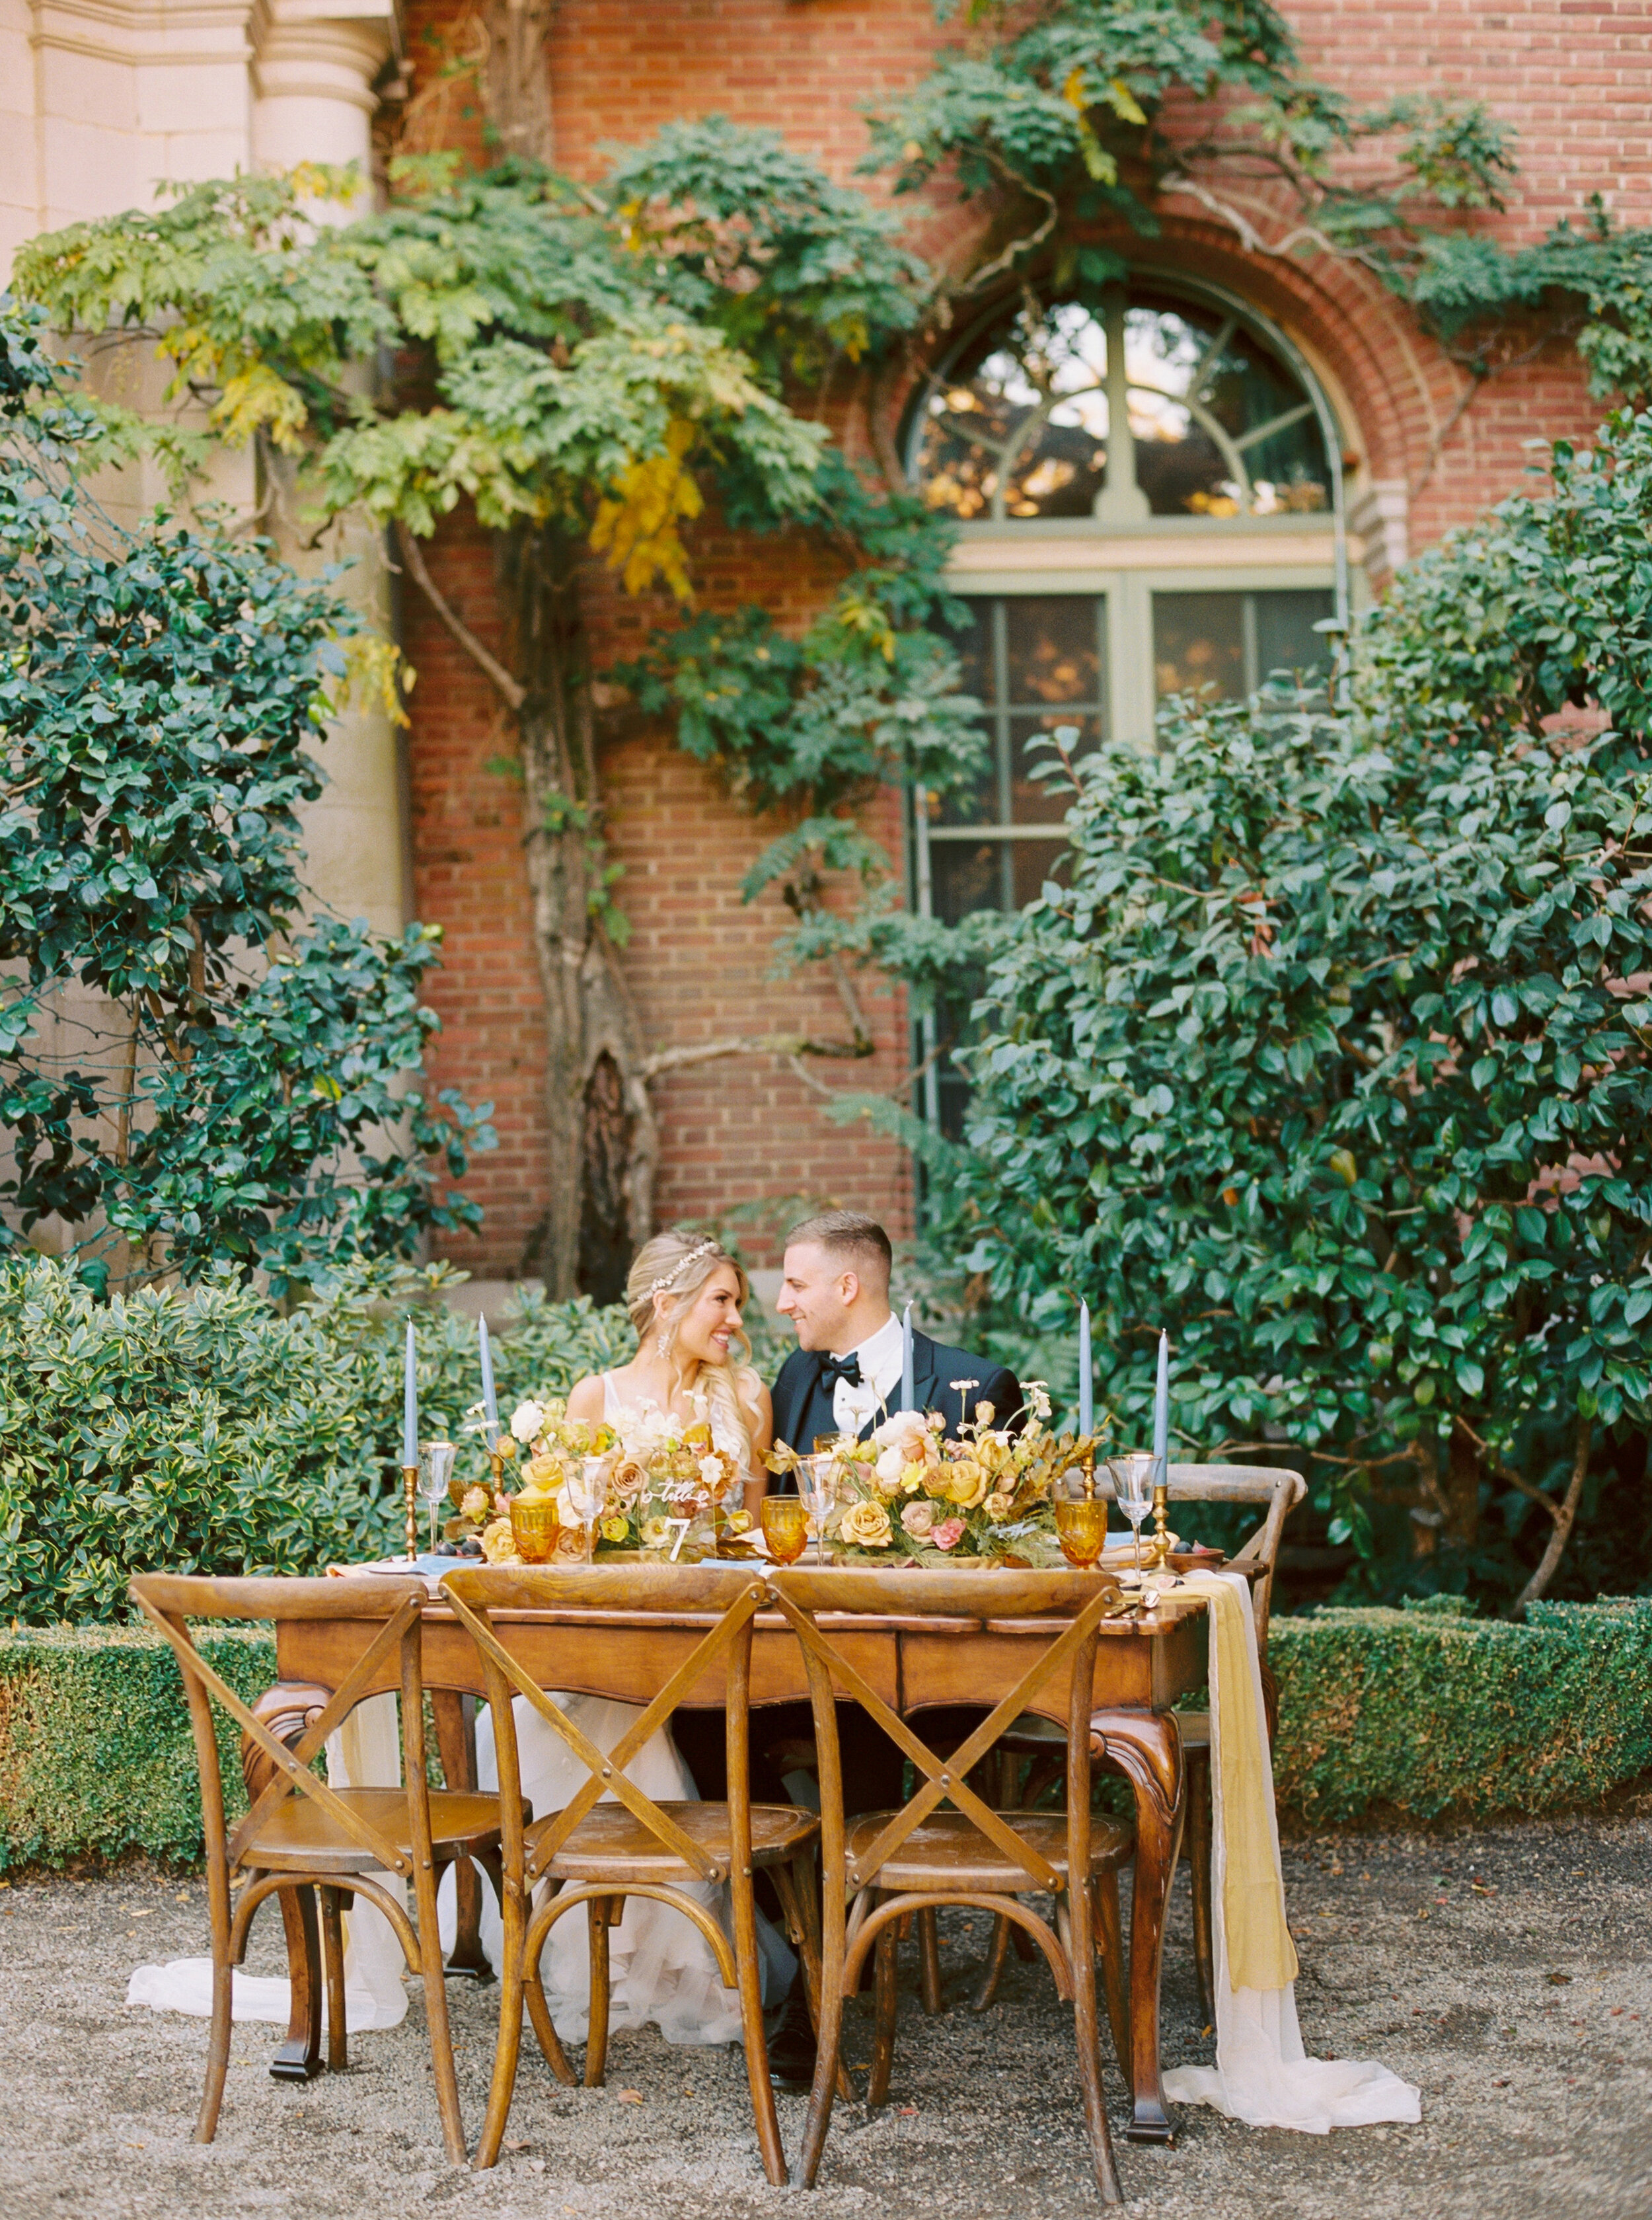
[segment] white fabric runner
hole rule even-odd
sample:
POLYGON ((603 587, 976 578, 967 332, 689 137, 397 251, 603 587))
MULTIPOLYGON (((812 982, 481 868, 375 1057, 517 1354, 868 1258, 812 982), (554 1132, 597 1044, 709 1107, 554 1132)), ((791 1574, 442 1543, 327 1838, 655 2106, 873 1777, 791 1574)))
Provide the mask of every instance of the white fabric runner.
MULTIPOLYGON (((1224 1692, 1219 1685, 1218 1643, 1210 1640, 1211 1755, 1213 1835, 1212 1884, 1217 2047, 1216 2066, 1175 2068, 1163 2075, 1164 2095, 1175 2102, 1206 2104, 1250 2125, 1285 2128, 1313 2134, 1379 2122, 1417 2122, 1420 2117, 1419 2091, 1377 2062, 1308 2059, 1300 2038, 1292 1983, 1275 1991, 1230 1986, 1225 1911, 1225 1851, 1220 1738, 1223 1701, 1252 1701, 1266 1728, 1262 1684, 1256 1654, 1250 1587, 1241 1574, 1224 1574, 1241 1596, 1247 1631, 1250 1687, 1224 1692)), ((1269 1775, 1266 1783, 1266 1816, 1275 1875, 1281 1874, 1276 1818, 1269 1775)))

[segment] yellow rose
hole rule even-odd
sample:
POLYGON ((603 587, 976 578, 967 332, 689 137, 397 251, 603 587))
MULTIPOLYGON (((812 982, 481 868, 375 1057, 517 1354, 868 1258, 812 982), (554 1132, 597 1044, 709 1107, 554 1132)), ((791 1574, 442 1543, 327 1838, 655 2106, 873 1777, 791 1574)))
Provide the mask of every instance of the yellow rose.
POLYGON ((853 1505, 843 1514, 841 1531, 844 1539, 857 1546, 871 1549, 888 1547, 892 1538, 892 1529, 888 1512, 881 1503, 863 1500, 853 1505))
POLYGON ((984 1507, 988 1517, 995 1522, 1002 1520, 1007 1517, 1011 1510, 1013 1498, 1008 1494, 1000 1491, 990 1494, 986 1498, 984 1507))
POLYGON ((481 1538, 483 1556, 488 1562, 494 1564, 516 1563, 520 1562, 508 1518, 493 1523, 485 1529, 481 1538))
POLYGON ((530 1458, 524 1468, 522 1494, 540 1494, 552 1492, 561 1484, 562 1470, 560 1461, 553 1456, 540 1454, 530 1458))
POLYGON ((625 1518, 618 1516, 609 1516, 602 1521, 600 1529, 602 1538, 612 1544, 622 1543, 626 1540, 628 1531, 628 1523, 625 1518))
POLYGON ((985 1496, 988 1485, 988 1475, 971 1459, 961 1459, 953 1463, 946 1472, 944 1491, 947 1499, 961 1509, 968 1510, 978 1505, 985 1496))
POLYGON ((990 1426, 995 1415, 994 1407, 990 1401, 981 1400, 975 1406, 976 1423, 982 1427, 990 1426))
POLYGON ((475 1485, 465 1490, 461 1500, 460 1509, 462 1516, 474 1522, 485 1520, 490 1507, 490 1499, 488 1490, 479 1485, 475 1485))

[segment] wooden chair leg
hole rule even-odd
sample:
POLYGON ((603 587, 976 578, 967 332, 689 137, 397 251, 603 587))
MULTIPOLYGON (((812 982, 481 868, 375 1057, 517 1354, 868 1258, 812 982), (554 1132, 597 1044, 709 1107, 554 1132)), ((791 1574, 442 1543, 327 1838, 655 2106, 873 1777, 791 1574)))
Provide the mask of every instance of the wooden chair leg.
POLYGON ((269 2068, 271 2078, 285 2081, 308 2081, 321 2071, 321 1959, 314 1890, 302 1886, 279 1890, 278 1898, 284 1928, 291 2001, 287 2035, 276 2049, 269 2068))
POLYGON ((1195 1964, 1201 2005, 1206 2025, 1215 2024, 1215 2006, 1212 1893, 1212 1796, 1208 1749, 1187 1750, 1188 1842, 1195 1964))
MULTIPOLYGON (((804 1852, 788 1865, 775 1866, 770 1871, 787 1918, 789 1930, 797 1949, 803 1978, 805 2002, 818 2048, 823 2023, 823 1975, 815 1890, 815 1872, 814 1851, 804 1852)), ((837 2095, 852 2102, 853 2086, 839 2055, 836 2076, 837 2095)))
POLYGON ((1130 2082, 1131 2052, 1129 2025, 1128 1979, 1124 1953, 1118 1874, 1113 1869, 1106 1868, 1096 1874, 1092 1888, 1096 1948, 1100 1959, 1106 2004, 1118 2065, 1128 2087, 1130 2082))
POLYGON ((213 1953, 213 2000, 205 2079, 193 2140, 208 2144, 214 2140, 220 2115, 233 2036, 233 1967, 229 1961, 228 1944, 228 1923, 227 1907, 221 1923, 215 1918, 215 1930, 221 1924, 222 1933, 215 1932, 213 1953))
POLYGON ((434 1870, 420 1868, 414 1874, 421 1974, 426 2003, 427 2032, 439 2109, 448 2157, 456 2164, 464 2163, 469 2155, 463 2123, 446 1991, 446 1972, 440 1948, 434 1870))
POLYGON ((588 1923, 589 1956, 589 2017, 583 2080, 586 2087, 602 2086, 605 2073, 610 2003, 609 1925, 616 1916, 614 1907, 624 1900, 599 1897, 588 1900, 588 1923))
POLYGON ((920 1999, 926 2014, 938 2017, 943 2011, 943 1990, 936 1909, 932 1906, 921 1909, 917 1914, 916 1925, 918 1934, 920 1999))
POLYGON ((816 2030, 817 2059, 798 2170, 798 2186, 807 2189, 814 2186, 827 2135, 835 2096, 842 2092, 852 2097, 841 2054, 841 2032, 844 2001, 845 1923, 842 1902, 823 1905, 820 1924, 821 1968, 820 1983, 820 2022, 816 2030))
POLYGON ((323 1886, 320 1890, 321 1932, 326 1983, 327 2035, 327 2064, 330 2071, 346 2071, 348 2061, 343 1937, 340 1910, 342 1892, 336 1887, 323 1886))
POLYGON ((1091 1893, 1082 1886, 1067 1892, 1075 2007, 1075 2024, 1080 2082, 1097 2181, 1104 2204, 1120 2205, 1124 2202, 1113 2152, 1101 2079, 1096 1993, 1096 1955, 1090 1915, 1091 1893))
POLYGON ((500 1986, 499 2022, 487 2110, 479 2141, 471 2163, 475 2170, 485 2170, 496 2165, 508 2123, 520 2059, 525 1965, 525 1934, 527 1910, 521 1886, 499 1887, 502 1930, 498 1973, 500 1986))
MULTIPOLYGON (((446 1787, 451 1791, 473 1791, 477 1787, 473 1701, 452 1690, 431 1691, 431 1703, 446 1787)), ((469 1858, 459 1858, 454 1865, 456 1923, 454 1946, 447 1961, 449 1972, 469 1973, 483 1981, 490 1979, 493 1971, 480 1942, 479 1921, 482 1899, 480 1876, 469 1858)))
POLYGON ((991 1939, 981 1982, 971 2001, 971 2009, 978 2013, 988 2010, 994 2002, 1007 1955, 1012 1931, 1019 1932, 1010 1919, 1001 1914, 994 1918, 991 1939))
POLYGON ((887 2100, 892 2069, 897 2011, 898 1942, 894 1921, 879 1932, 875 1946, 875 2030, 873 2054, 866 2098, 868 2107, 879 2107, 887 2100))
POLYGON ((732 1874, 730 1893, 735 1959, 744 2048, 760 2155, 767 2179, 772 2186, 786 2186, 789 2179, 779 2125, 774 2087, 770 2075, 761 1992, 761 1977, 751 1867, 732 1874))

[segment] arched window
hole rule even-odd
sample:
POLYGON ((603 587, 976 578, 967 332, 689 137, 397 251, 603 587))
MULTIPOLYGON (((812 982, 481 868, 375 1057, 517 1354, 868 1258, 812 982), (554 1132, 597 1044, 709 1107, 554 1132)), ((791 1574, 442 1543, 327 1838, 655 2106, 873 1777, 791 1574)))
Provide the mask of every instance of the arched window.
POLYGON ((1094 518, 1132 524, 1154 517, 1246 517, 1324 512, 1331 506, 1323 422, 1300 378, 1237 313, 1139 290, 1112 294, 1100 309, 1070 302, 1025 307, 970 334, 932 376, 911 420, 909 468, 929 504, 968 522, 1094 518))
MULTIPOLYGON (((1153 276, 1111 290, 1098 301, 1013 301, 960 336, 914 396, 905 422, 904 459, 913 487, 961 527, 949 581, 970 609, 971 626, 957 639, 967 689, 982 702, 988 767, 965 795, 913 797, 914 891, 920 909, 952 922, 971 910, 1019 907, 1061 869, 1063 802, 1033 776, 1038 736, 1059 725, 1078 727, 1082 745, 1107 733, 1150 746, 1156 705, 1168 694, 1200 688, 1219 699, 1243 696, 1277 670, 1325 670, 1330 655, 1318 624, 1347 609, 1341 521, 1341 440, 1328 402, 1286 335, 1213 287, 1153 276)), ((926 1107, 944 1121, 957 1087, 931 1032, 925 1045, 926 1107)))

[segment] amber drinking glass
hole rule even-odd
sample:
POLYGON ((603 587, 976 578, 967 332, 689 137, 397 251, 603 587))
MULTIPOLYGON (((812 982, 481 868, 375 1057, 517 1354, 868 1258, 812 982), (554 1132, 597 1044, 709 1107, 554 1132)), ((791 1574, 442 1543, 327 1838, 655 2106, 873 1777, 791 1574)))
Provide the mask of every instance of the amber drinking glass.
POLYGON ((1106 1544, 1108 1505, 1107 1500, 1091 1494, 1075 1496, 1057 1495, 1054 1503, 1057 1541, 1069 1565, 1084 1570, 1095 1565, 1106 1544))
POLYGON ((556 1551, 560 1527, 558 1506, 555 1496, 525 1499, 520 1496, 510 1500, 510 1517, 513 1537, 519 1555, 528 1564, 549 1563, 556 1551))
POLYGON ((807 1512, 803 1500, 797 1495, 771 1495, 764 1497, 761 1507, 761 1525, 765 1542, 773 1561, 783 1565, 793 1563, 802 1556, 807 1539, 807 1512))

